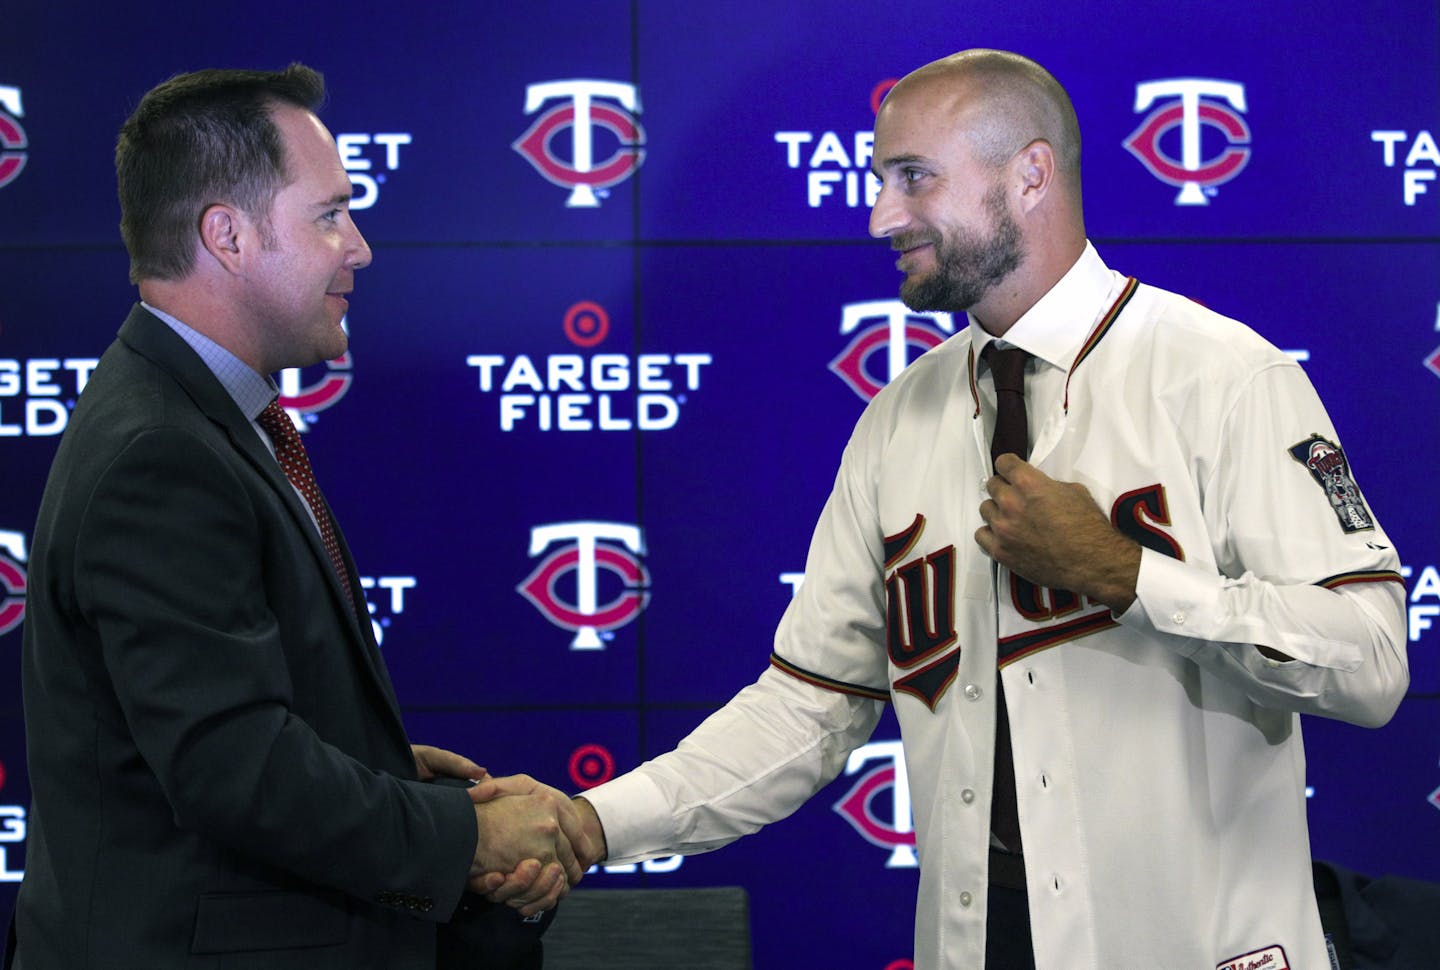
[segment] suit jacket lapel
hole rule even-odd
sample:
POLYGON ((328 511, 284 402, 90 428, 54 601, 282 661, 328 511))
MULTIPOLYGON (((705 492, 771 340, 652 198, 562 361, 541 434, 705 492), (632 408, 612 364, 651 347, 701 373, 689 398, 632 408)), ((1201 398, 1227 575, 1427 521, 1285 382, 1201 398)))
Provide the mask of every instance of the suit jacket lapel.
MULTIPOLYGON (((372 628, 351 609, 317 531, 302 501, 266 446, 220 382, 187 343, 166 324, 136 304, 119 331, 119 339, 177 380, 205 416, 224 429, 229 439, 285 503, 297 527, 302 531, 318 566, 328 578, 333 608, 346 618, 352 644, 391 707, 398 725, 399 719, 398 704, 388 674, 381 661, 372 628)), ((336 533, 348 566, 355 575, 353 560, 337 525, 336 533)), ((356 605, 365 601, 356 588, 356 605)))

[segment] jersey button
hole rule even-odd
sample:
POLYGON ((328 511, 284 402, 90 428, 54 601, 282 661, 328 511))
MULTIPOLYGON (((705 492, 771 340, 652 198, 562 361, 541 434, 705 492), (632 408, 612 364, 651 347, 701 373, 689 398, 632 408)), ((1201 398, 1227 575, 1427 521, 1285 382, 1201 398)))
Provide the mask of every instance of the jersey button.
POLYGON ((1171 620, 1178 625, 1182 625, 1186 622, 1187 618, 1186 612, 1182 610, 1178 610, 1172 614, 1171 620))
POLYGON ((962 907, 968 908, 972 903, 972 895, 968 892, 961 892, 958 898, 962 907))
POLYGON ((978 700, 982 695, 982 690, 977 684, 969 684, 964 687, 964 693, 966 697, 972 701, 978 700))
POLYGON ((965 804, 972 804, 975 798, 975 792, 971 789, 967 788, 962 790, 960 797, 965 804))

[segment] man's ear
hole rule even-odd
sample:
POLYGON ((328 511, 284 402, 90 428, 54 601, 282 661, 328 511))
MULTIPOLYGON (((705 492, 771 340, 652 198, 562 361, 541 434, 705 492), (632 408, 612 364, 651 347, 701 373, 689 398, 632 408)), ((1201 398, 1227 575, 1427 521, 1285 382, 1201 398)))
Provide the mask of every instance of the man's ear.
POLYGON ((200 241, 203 249, 227 271, 234 272, 238 270, 243 248, 243 237, 247 222, 243 213, 229 204, 217 203, 207 207, 201 215, 199 225, 200 241))
POLYGON ((1052 146, 1044 139, 1036 139, 1023 148, 1014 158, 1015 173, 1021 186, 1020 201, 1022 212, 1029 212, 1043 200, 1052 187, 1056 173, 1055 157, 1052 146))

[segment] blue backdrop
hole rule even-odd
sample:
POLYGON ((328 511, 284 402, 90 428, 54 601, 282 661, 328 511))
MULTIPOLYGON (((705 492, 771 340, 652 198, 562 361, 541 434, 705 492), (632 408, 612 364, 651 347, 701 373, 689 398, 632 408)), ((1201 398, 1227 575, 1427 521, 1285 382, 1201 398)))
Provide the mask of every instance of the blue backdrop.
MULTIPOLYGON (((1407 564, 1412 690, 1392 724, 1375 731, 1306 718, 1314 853, 1364 872, 1440 878, 1440 539, 1433 508, 1440 444, 1440 9, 1430 0, 1322 11, 1309 1, 1052 4, 1029 0, 917 0, 901 8, 819 0, 698 4, 635 0, 372 4, 135 5, 24 0, 6 5, 0 72, 0 916, 7 912, 25 864, 26 766, 18 675, 28 542, 45 475, 76 395, 134 297, 118 235, 112 160, 115 131, 143 93, 171 73, 211 66, 279 67, 298 59, 326 73, 331 101, 323 113, 356 184, 356 219, 375 253, 353 296, 347 357, 283 377, 287 402, 306 417, 307 446, 369 585, 368 599, 413 737, 468 753, 497 772, 525 771, 573 792, 666 749, 762 670, 850 426, 892 369, 947 336, 950 320, 903 316, 891 254, 866 236, 870 137, 876 103, 897 76, 970 45, 1015 49, 1042 62, 1071 90, 1082 124, 1089 234, 1110 265, 1244 320, 1301 360, 1329 406, 1362 487, 1407 564)), ((593 887, 743 884, 752 895, 756 967, 907 968, 916 877, 908 818, 893 809, 893 719, 887 718, 850 770, 791 819, 715 854, 592 873, 593 887)))

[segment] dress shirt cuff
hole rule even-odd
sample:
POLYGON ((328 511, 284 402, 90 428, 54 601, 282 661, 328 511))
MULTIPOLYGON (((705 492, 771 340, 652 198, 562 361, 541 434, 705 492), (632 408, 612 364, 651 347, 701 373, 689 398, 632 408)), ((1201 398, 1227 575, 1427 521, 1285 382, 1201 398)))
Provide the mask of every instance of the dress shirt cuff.
POLYGON ((1134 602, 1118 619, 1122 625, 1145 634, 1166 633, 1183 640, 1170 642, 1184 655, 1191 656, 1219 624, 1218 614, 1222 611, 1220 577, 1150 549, 1142 549, 1134 602))
POLYGON ((642 767, 588 791, 580 793, 595 809, 603 828, 607 850, 606 865, 627 864, 672 853, 674 817, 660 788, 642 767))

